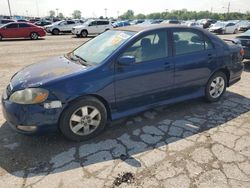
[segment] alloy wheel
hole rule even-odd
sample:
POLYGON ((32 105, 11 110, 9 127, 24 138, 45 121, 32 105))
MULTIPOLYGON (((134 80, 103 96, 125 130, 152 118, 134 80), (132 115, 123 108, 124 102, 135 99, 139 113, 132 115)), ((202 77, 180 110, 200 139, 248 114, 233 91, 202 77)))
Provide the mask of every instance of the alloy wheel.
POLYGON ((80 108, 79 108, 71 115, 70 122, 70 128, 72 132, 76 134, 81 136, 85 136, 90 134, 96 130, 99 126, 101 122, 101 115, 100 111, 96 108, 92 106, 84 106, 80 108))
POLYGON ((209 92, 211 97, 213 98, 217 98, 221 96, 225 88, 225 82, 224 78, 219 76, 220 77, 213 78, 215 79, 211 82, 209 92))
POLYGON ((36 33, 31 33, 31 39, 35 40, 38 39, 38 34, 36 33))

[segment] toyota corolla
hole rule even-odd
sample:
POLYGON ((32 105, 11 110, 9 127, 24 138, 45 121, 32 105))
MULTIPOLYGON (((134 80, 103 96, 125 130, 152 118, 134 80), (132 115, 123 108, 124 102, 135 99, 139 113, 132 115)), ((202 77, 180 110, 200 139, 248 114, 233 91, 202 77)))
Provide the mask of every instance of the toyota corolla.
POLYGON ((148 26, 131 26, 110 30, 89 41, 66 55, 54 58, 26 67, 15 74, 4 92, 2 99, 3 113, 9 125, 18 132, 29 134, 45 131, 60 130, 66 138, 77 141, 81 141, 94 137, 104 129, 107 122, 138 113, 160 105, 164 105, 204 96, 208 102, 216 102, 222 97, 227 87, 240 80, 243 68, 242 59, 242 50, 240 46, 234 45, 230 46, 216 36, 202 29, 182 26, 161 24, 148 26))

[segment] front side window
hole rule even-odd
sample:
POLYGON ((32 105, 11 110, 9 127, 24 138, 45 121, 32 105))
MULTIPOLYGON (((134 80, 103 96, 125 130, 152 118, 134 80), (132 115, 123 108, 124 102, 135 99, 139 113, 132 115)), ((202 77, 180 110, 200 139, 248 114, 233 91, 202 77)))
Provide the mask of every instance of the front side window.
POLYGON ((24 23, 20 23, 19 26, 19 28, 26 28, 31 26, 29 25, 24 23))
MULTIPOLYGON (((205 50, 205 42, 202 35, 199 34, 195 32, 189 31, 175 31, 177 32, 173 32, 175 48, 175 54, 178 55, 193 53, 203 51, 205 50)), ((207 44, 207 48, 211 48, 211 44, 207 44)))
POLYGON ((134 56, 136 60, 136 64, 137 63, 154 60, 155 59, 159 59, 163 58, 168 57, 168 51, 167 32, 165 31, 158 31, 151 34, 147 35, 142 38, 138 40, 124 52, 122 56, 134 56))
POLYGON ((96 21, 92 21, 89 25, 90 26, 96 26, 97 24, 97 22, 96 21))
POLYGON ((95 65, 100 63, 104 60, 110 55, 125 42, 131 38, 135 33, 136 32, 119 31, 112 30, 105 32, 102 34, 89 41, 78 48, 74 51, 73 52, 73 56, 77 57, 83 61, 84 61, 89 64, 95 65))

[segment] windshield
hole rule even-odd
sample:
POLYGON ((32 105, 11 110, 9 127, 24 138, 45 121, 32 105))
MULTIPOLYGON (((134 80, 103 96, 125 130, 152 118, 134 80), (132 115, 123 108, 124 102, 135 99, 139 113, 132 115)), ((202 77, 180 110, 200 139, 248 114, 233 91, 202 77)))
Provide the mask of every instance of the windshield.
POLYGON ((216 22, 214 26, 216 27, 220 26, 218 27, 223 27, 227 24, 223 22, 217 22, 217 24, 216 22))
POLYGON ((134 32, 121 31, 109 30, 111 31, 107 31, 91 40, 81 46, 71 53, 76 57, 91 65, 99 64, 100 63, 110 55, 122 44, 130 38, 136 33, 134 32))
POLYGON ((245 32, 244 33, 244 34, 249 35, 250 35, 250 29, 245 32))

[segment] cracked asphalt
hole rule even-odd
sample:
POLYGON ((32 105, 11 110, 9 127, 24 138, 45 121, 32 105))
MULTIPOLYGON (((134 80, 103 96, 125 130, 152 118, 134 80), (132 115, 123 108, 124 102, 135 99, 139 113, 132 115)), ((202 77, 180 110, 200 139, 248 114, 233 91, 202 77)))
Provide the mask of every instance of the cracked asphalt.
MULTIPOLYGON (((228 89, 225 95, 220 102, 210 104, 201 99, 192 100, 172 105, 160 107, 110 124, 100 136, 86 142, 76 143, 67 141, 58 133, 50 133, 38 136, 26 136, 18 134, 11 130, 0 111, 0 188, 23 187, 31 188, 36 187, 42 188, 67 187, 82 187, 86 188, 113 187, 129 187, 150 188, 157 187, 178 188, 199 187, 218 188, 237 187, 250 188, 250 62, 245 61, 245 69, 241 81, 228 89), (128 179, 124 178, 117 184, 119 177, 129 172, 128 179)), ((0 90, 2 91, 8 83, 11 76, 17 71, 25 66, 50 57, 68 52, 87 40, 74 38, 70 34, 60 36, 47 36, 45 40, 34 41, 26 40, 14 40, 1 42, 0 61, 0 90)))

